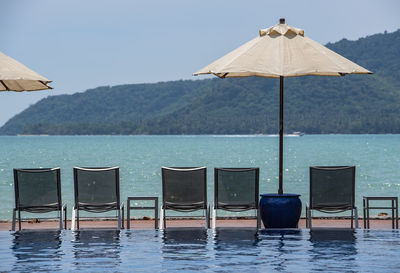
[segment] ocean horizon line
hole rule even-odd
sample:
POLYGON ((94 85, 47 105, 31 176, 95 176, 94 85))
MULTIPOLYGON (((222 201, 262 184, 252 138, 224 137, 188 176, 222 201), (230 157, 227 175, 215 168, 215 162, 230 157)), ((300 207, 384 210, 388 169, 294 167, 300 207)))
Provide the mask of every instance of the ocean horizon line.
MULTIPOLYGON (((89 136, 93 137, 110 136, 122 136, 126 137, 147 136, 157 137, 159 136, 166 137, 170 136, 179 137, 196 137, 200 136, 215 137, 278 137, 280 134, 70 134, 62 135, 54 134, 56 135, 48 134, 18 134, 16 135, 0 135, 0 137, 50 137, 69 136, 74 137, 89 136)), ((329 135, 336 136, 359 136, 366 135, 371 136, 378 135, 376 136, 393 135, 400 135, 400 133, 360 133, 362 134, 354 133, 326 133, 322 134, 314 133, 306 133, 302 132, 303 136, 331 136, 329 135)), ((285 133, 284 136, 289 137, 294 137, 301 136, 293 133, 285 133)))

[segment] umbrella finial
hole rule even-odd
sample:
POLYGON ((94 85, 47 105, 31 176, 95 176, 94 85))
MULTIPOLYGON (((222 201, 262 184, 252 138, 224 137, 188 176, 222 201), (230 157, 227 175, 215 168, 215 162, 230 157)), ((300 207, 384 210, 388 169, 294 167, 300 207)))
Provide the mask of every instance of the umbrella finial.
POLYGON ((280 18, 280 24, 285 24, 285 18, 280 18))

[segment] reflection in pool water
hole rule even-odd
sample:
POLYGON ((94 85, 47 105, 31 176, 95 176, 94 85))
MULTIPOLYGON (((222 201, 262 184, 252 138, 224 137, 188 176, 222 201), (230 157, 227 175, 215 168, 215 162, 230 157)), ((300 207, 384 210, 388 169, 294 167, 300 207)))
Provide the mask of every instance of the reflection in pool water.
POLYGON ((180 228, 161 231, 151 230, 132 230, 128 231, 108 230, 82 230, 77 232, 65 231, 25 231, 12 233, 0 231, 0 271, 25 272, 37 272, 41 271, 52 272, 60 271, 107 272, 130 272, 135 271, 150 272, 172 272, 176 271, 187 272, 306 272, 320 271, 337 272, 400 272, 400 233, 395 231, 332 229, 294 230, 261 230, 237 228, 220 228, 213 230, 194 228, 180 228))
POLYGON ((12 271, 15 272, 19 271, 32 272, 36 272, 47 268, 48 271, 58 271, 62 269, 61 264, 63 253, 64 252, 60 249, 62 244, 59 231, 40 231, 36 232, 21 232, 15 233, 12 242, 12 250, 16 259, 15 263, 13 264, 12 271))
POLYGON ((94 233, 92 232, 74 232, 72 241, 73 265, 73 271, 84 271, 89 269, 98 267, 100 263, 103 271, 111 271, 116 268, 121 264, 120 249, 120 230, 99 230, 94 233))

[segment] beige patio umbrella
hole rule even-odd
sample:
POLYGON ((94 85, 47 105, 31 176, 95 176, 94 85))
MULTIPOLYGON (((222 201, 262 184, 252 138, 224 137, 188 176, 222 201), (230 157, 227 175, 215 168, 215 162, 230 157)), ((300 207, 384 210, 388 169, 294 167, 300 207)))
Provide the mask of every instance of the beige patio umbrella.
POLYGON ((0 91, 34 91, 48 89, 53 89, 48 85, 51 81, 31 70, 22 64, 0 52, 0 91))
POLYGON ((281 18, 280 23, 272 27, 265 29, 259 30, 259 36, 236 49, 207 66, 194 73, 194 75, 207 74, 213 74, 221 78, 236 77, 244 77, 253 76, 275 78, 280 78, 280 122, 279 135, 280 139, 279 152, 279 188, 278 193, 283 195, 283 89, 284 77, 292 77, 308 75, 329 76, 343 76, 347 74, 371 74, 373 73, 305 36, 304 35, 304 30, 289 26, 285 23, 285 19, 281 18))

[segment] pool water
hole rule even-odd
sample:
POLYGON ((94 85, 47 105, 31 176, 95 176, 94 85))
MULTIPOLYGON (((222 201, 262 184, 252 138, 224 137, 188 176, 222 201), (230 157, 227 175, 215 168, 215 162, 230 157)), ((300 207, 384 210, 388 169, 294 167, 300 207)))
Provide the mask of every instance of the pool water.
POLYGON ((248 272, 395 272, 400 272, 400 232, 395 230, 366 230, 334 229, 294 230, 266 230, 221 228, 214 231, 197 228, 182 228, 161 230, 84 230, 76 232, 66 231, 42 231, 0 232, 0 272, 69 272, 73 271, 92 272, 248 272))

